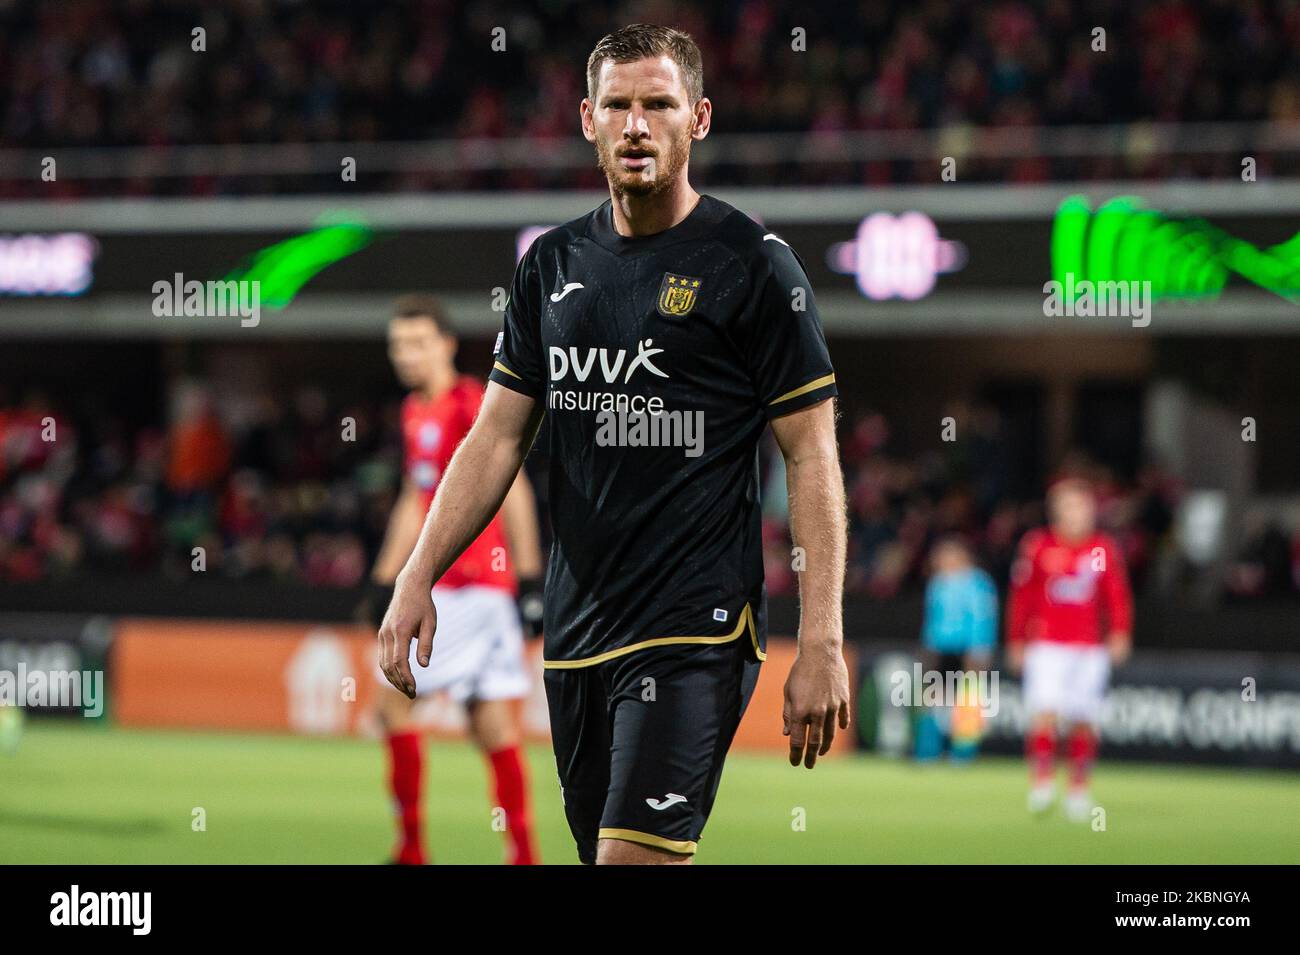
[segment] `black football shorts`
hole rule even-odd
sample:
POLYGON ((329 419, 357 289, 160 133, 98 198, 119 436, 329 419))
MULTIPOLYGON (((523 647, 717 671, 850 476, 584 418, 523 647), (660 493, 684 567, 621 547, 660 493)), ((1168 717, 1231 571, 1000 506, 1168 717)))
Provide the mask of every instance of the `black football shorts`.
POLYGON ((694 853, 719 787, 725 757, 757 681, 760 666, 749 640, 744 637, 719 645, 678 644, 648 648, 584 668, 545 670, 545 682, 553 742, 566 816, 582 863, 595 864, 599 838, 621 839, 688 855, 694 853))

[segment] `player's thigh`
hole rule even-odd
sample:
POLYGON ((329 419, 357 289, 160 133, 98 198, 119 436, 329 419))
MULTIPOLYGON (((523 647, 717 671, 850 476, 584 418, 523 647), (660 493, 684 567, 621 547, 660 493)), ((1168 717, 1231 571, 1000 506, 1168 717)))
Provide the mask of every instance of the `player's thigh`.
MULTIPOLYGON (((418 642, 410 639, 407 651, 410 669, 415 681, 417 697, 442 689, 446 684, 448 675, 458 669, 464 669, 464 662, 458 659, 470 648, 460 636, 464 631, 463 620, 465 613, 461 596, 456 589, 433 588, 433 596, 437 606, 438 624, 429 666, 421 666, 417 658, 418 642), (435 678, 440 673, 445 676, 441 681, 435 678)), ((373 675, 380 686, 391 685, 377 663, 373 675)))
POLYGON ((479 587, 478 606, 479 614, 474 622, 479 638, 484 643, 484 650, 472 675, 463 685, 453 688, 453 696, 463 696, 465 702, 475 701, 492 702, 521 699, 528 696, 532 683, 526 664, 523 631, 513 596, 503 590, 479 587))
POLYGON ((459 702, 463 702, 471 695, 492 652, 491 632, 498 615, 495 599, 506 596, 503 591, 472 586, 454 588, 434 587, 432 596, 437 610, 438 620, 428 667, 420 666, 416 658, 417 644, 413 640, 409 649, 411 670, 415 680, 417 696, 446 690, 459 702))
POLYGON ((690 865, 695 856, 661 849, 621 839, 605 838, 599 840, 597 852, 597 865, 690 865))
POLYGON ((1110 671, 1110 661, 1106 649, 1100 646, 1074 648, 1070 680, 1062 707, 1062 715, 1072 721, 1099 724, 1109 683, 1110 671))
POLYGON ((478 746, 486 753, 492 753, 517 745, 520 739, 515 700, 504 699, 469 699, 465 704, 469 719, 471 733, 478 746))
POLYGON ((600 837, 627 841, 683 855, 693 854, 715 800, 727 752, 758 677, 758 664, 746 646, 738 641, 720 645, 677 645, 641 651, 622 659, 610 678, 612 730, 610 757, 610 786, 601 821, 600 837))
POLYGON ((609 785, 610 741, 607 692, 599 665, 572 669, 552 668, 545 670, 544 677, 552 742, 566 819, 576 843, 580 860, 587 864, 596 864, 598 832, 609 785))
POLYGON ((385 732, 390 734, 403 732, 411 727, 414 701, 390 685, 385 678, 384 683, 376 688, 374 700, 374 710, 385 732))
POLYGON ((1024 682, 1023 686, 1025 709, 1030 716, 1059 712, 1068 692, 1070 671, 1072 659, 1066 646, 1045 641, 1030 644, 1026 649, 1023 668, 1024 682))

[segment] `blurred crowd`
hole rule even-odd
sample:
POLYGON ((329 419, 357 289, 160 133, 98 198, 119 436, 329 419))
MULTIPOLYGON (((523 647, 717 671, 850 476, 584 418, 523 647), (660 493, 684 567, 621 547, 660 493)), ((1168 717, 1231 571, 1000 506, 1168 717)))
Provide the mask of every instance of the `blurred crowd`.
MULTIPOLYGON (((890 423, 882 413, 858 415, 841 438, 849 523, 847 591, 884 599, 922 587, 930 572, 929 558, 936 541, 955 533, 967 541, 978 564, 989 571, 999 586, 1006 586, 1020 538, 1030 529, 1043 526, 1046 519, 1040 493, 1024 498, 1011 492, 1011 466, 1004 425, 993 408, 975 405, 956 431, 964 437, 945 446, 945 450, 906 455, 892 450, 890 423)), ((1112 535, 1120 545, 1137 591, 1155 588, 1160 577, 1166 585, 1179 571, 1173 524, 1184 489, 1177 478, 1153 462, 1142 467, 1134 481, 1126 481, 1077 450, 1060 463, 1059 471, 1087 478, 1099 493, 1098 528, 1112 535)), ((797 581, 791 565, 791 541, 784 508, 784 481, 767 481, 768 518, 764 527, 766 571, 770 593, 796 593, 797 581)), ((1297 583, 1300 587, 1300 533, 1296 533, 1297 583)))
MULTIPOLYGON (((33 148, 390 141, 483 137, 573 138, 577 103, 585 92, 585 61, 597 38, 628 21, 627 5, 589 0, 346 2, 339 0, 238 0, 223 5, 192 0, 0 0, 0 145, 33 148), (193 50, 195 28, 203 29, 203 51, 193 50)), ((1215 121, 1300 121, 1300 5, 1291 0, 1049 0, 1033 3, 1016 0, 863 0, 855 4, 783 5, 764 0, 690 4, 651 1, 637 6, 637 18, 676 25, 694 35, 705 56, 705 91, 716 103, 715 132, 813 132, 823 147, 840 131, 949 130, 954 151, 972 127, 1215 121), (792 50, 798 27, 806 31, 806 50, 792 50)), ((1128 155, 1049 157, 1020 154, 962 164, 962 181, 1031 181, 1129 176, 1220 176, 1240 173, 1238 153, 1170 158, 1150 153, 1137 135, 1128 155)), ((713 184, 935 181, 935 160, 791 164, 786 167, 729 165, 721 156, 709 173, 713 184)), ((368 177, 363 188, 420 189, 599 187, 594 165, 587 170, 406 173, 368 177)), ((314 182, 271 175, 236 181, 217 176, 154 179, 143 174, 96 187, 128 194, 316 191, 341 187, 338 172, 314 182)), ((12 195, 43 189, 75 194, 89 185, 68 181, 0 183, 12 195)))
MULTIPOLYGON (((116 415, 79 413, 73 422, 37 392, 0 411, 0 581, 36 581, 91 575, 159 573, 179 580, 198 570, 234 579, 259 578, 346 589, 360 584, 379 546, 399 481, 401 448, 397 400, 384 399, 340 406, 321 387, 301 387, 287 396, 259 390, 219 407, 204 383, 188 379, 172 389, 167 423, 156 427, 133 426, 116 415)), ((883 599, 922 588, 928 572, 927 557, 935 540, 954 531, 970 541, 978 561, 1005 585, 1018 540, 1027 529, 1043 524, 1041 496, 1013 494, 1005 437, 995 411, 975 406, 978 426, 958 429, 969 438, 923 454, 898 453, 885 415, 869 412, 846 419, 841 439, 849 513, 848 592, 883 599)), ((1100 492, 1100 524, 1120 542, 1138 591, 1153 589, 1177 557, 1173 527, 1184 487, 1156 464, 1145 465, 1133 481, 1121 481, 1107 469, 1076 453, 1062 467, 1089 477, 1100 492)), ((1254 529, 1227 574, 1228 592, 1248 596, 1300 593, 1300 529, 1265 523, 1254 529)), ((768 588, 773 595, 794 594, 797 581, 790 540, 781 457, 768 442, 764 449, 764 542, 768 588)), ((545 484, 538 483, 539 500, 545 508, 545 484)))
POLYGON ((29 395, 19 406, 0 410, 0 580, 34 581, 87 572, 101 574, 158 572, 177 579, 199 570, 232 578, 265 577, 317 586, 350 588, 360 584, 381 539, 399 480, 400 447, 396 404, 332 407, 321 388, 301 388, 285 402, 267 393, 254 394, 235 409, 219 409, 202 383, 186 382, 175 390, 168 424, 160 427, 136 427, 113 415, 84 415, 76 422, 67 420, 39 394, 29 395))

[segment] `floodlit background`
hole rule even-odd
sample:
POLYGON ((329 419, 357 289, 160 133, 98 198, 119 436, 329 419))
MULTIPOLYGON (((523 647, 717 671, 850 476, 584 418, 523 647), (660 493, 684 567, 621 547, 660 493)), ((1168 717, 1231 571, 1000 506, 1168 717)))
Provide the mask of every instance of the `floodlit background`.
MULTIPOLYGON (((103 674, 102 711, 0 705, 0 862, 379 862, 392 839, 380 748, 368 710, 373 637, 350 621, 397 488, 399 392, 382 341, 392 299, 414 289, 438 293, 461 332, 461 368, 484 377, 515 261, 536 232, 585 213, 608 195, 577 122, 587 54, 602 35, 630 21, 666 23, 690 32, 702 46, 714 131, 692 153, 692 182, 777 230, 806 261, 837 370, 851 526, 846 626, 856 696, 854 728, 813 776, 783 763, 779 697, 798 615, 779 455, 763 447, 772 651, 700 848, 699 862, 1295 862, 1300 779, 1300 66, 1300 5, 1288 0, 1131 2, 778 4, 339 2, 138 0, 0 1, 0 671, 103 674), (1137 591, 1136 655, 1114 678, 1095 789, 1105 828, 1026 816, 1019 688, 1007 673, 976 764, 916 766, 909 758, 914 710, 889 703, 890 674, 915 658, 929 545, 946 531, 966 531, 1003 591, 1018 536, 1041 522, 1044 481, 1064 467, 1088 474, 1102 490, 1102 525, 1122 542, 1137 591), (244 268, 281 294, 257 319, 158 315, 154 283, 222 278, 244 268), (1067 273, 1154 283, 1150 315, 1049 315, 1044 284, 1067 273), (271 284, 263 249, 294 265, 271 284)), ((499 862, 484 769, 452 707, 433 699, 421 713, 431 732, 428 838, 438 862, 499 862)), ((558 794, 539 685, 523 710, 544 860, 575 861, 558 794)))

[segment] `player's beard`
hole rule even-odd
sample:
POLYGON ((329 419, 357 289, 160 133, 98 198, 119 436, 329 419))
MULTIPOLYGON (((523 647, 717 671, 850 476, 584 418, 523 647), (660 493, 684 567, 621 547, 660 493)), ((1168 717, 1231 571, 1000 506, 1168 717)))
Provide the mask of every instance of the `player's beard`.
POLYGON ((621 139, 613 143, 605 142, 598 136, 595 144, 599 168, 605 175, 615 196, 630 196, 638 198, 649 198, 671 190, 687 165, 689 159, 691 139, 689 132, 685 132, 680 138, 669 142, 666 149, 659 148, 652 157, 655 165, 655 177, 647 182, 644 170, 627 170, 620 164, 617 151, 621 145, 621 139))

